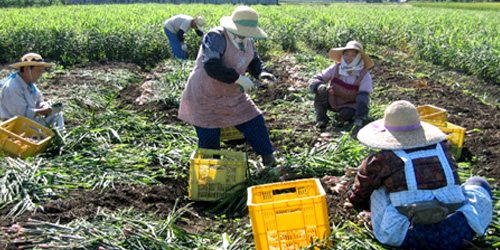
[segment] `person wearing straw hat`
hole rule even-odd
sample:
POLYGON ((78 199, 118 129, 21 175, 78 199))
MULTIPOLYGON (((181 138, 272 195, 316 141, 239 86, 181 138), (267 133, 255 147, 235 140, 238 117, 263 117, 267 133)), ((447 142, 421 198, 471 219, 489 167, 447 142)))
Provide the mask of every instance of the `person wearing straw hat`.
POLYGON ((179 59, 187 59, 187 55, 188 47, 185 41, 184 35, 193 28, 197 35, 201 37, 203 36, 203 32, 206 25, 206 22, 204 18, 198 15, 194 17, 187 15, 183 14, 179 14, 171 17, 165 21, 163 28, 166 35, 169 40, 171 48, 173 53, 173 57, 179 59))
POLYGON ((341 119, 350 122, 354 120, 355 130, 359 130, 363 125, 367 118, 369 110, 369 94, 373 92, 373 80, 368 70, 375 65, 370 57, 364 52, 362 44, 357 41, 349 41, 345 47, 334 48, 329 51, 329 56, 335 63, 320 73, 312 77, 308 82, 311 93, 315 94, 314 104, 317 126, 321 129, 326 128, 329 121, 327 113, 328 109, 339 113, 341 119))
POLYGON ((18 116, 23 116, 35 121, 44 126, 57 126, 57 128, 62 130, 64 126, 63 118, 61 110, 63 108, 59 104, 53 106, 46 102, 41 92, 35 85, 44 72, 45 68, 54 66, 54 63, 46 62, 38 53, 28 53, 22 56, 21 61, 10 65, 10 67, 20 69, 1 82, 0 99, 0 119, 5 120, 18 116))
POLYGON ((361 209, 370 210, 374 234, 379 241, 385 244, 406 249, 458 249, 464 247, 476 234, 483 235, 492 219, 492 197, 490 185, 485 179, 476 176, 469 178, 462 186, 457 169, 457 164, 452 156, 450 143, 446 140, 446 136, 438 127, 421 121, 417 110, 413 104, 407 101, 402 100, 391 103, 385 111, 383 119, 372 122, 361 129, 357 135, 360 142, 370 147, 382 150, 366 157, 361 164, 353 185, 348 193, 349 204, 361 209))
POLYGON ((199 140, 198 144, 199 148, 220 149, 220 136, 221 128, 234 126, 243 133, 247 141, 257 153, 262 156, 262 163, 266 166, 272 166, 276 163, 273 154, 274 150, 271 144, 268 130, 261 112, 247 93, 256 88, 256 84, 244 74, 248 72, 252 77, 274 81, 275 77, 265 70, 264 66, 258 55, 252 39, 262 39, 268 36, 258 25, 258 14, 253 8, 246 6, 238 6, 233 12, 231 16, 225 16, 220 19, 221 26, 213 28, 206 34, 202 40, 195 66, 189 77, 182 96, 178 114, 178 118, 195 126, 199 140))

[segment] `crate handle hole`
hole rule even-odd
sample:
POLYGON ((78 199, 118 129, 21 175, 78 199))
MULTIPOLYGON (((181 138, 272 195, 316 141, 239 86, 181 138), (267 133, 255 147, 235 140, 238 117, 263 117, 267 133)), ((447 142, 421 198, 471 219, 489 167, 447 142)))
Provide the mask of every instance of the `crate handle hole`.
POLYGON ((28 125, 29 128, 37 132, 38 133, 42 133, 42 130, 34 125, 30 125, 32 124, 28 125))
POLYGON ((226 165, 217 165, 219 164, 211 165, 213 164, 209 165, 209 169, 214 170, 225 170, 227 168, 226 165))
POLYGON ((293 188, 289 188, 281 189, 273 190, 273 195, 278 195, 292 193, 296 193, 296 189, 294 186, 293 188))

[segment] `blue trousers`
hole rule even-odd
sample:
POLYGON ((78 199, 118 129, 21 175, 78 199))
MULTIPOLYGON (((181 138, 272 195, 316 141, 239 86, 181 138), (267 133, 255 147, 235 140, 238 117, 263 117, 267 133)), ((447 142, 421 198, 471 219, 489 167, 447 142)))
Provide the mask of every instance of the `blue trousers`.
MULTIPOLYGON (((260 155, 265 155, 272 154, 274 150, 271 143, 268 130, 264 119, 262 115, 259 115, 251 120, 242 124, 236 125, 235 128, 242 132, 246 140, 256 153, 260 155)), ((215 149, 220 150, 220 140, 221 128, 204 128, 195 126, 198 138, 199 138, 198 147, 200 148, 215 149)))
POLYGON ((414 225, 414 229, 409 229, 403 243, 400 247, 404 249, 431 250, 437 250, 460 249, 467 245, 467 241, 471 241, 476 233, 473 230, 468 224, 466 217, 461 212, 457 212, 439 223, 426 225, 414 225))
POLYGON ((180 59, 187 59, 187 55, 186 52, 181 49, 181 45, 179 39, 178 41, 177 35, 171 32, 165 27, 164 26, 164 31, 166 35, 169 40, 171 47, 173 55, 173 58, 180 59))
MULTIPOLYGON (((475 234, 473 230, 469 225, 466 218, 462 212, 457 212, 439 223, 426 225, 414 225, 413 229, 408 230, 407 234, 401 248, 407 249, 428 250, 426 249, 438 250, 459 249, 467 246, 467 242, 472 240, 475 234)), ((471 177, 466 181, 465 185, 476 185, 485 188, 491 196, 491 188, 487 181, 480 177, 471 177)))

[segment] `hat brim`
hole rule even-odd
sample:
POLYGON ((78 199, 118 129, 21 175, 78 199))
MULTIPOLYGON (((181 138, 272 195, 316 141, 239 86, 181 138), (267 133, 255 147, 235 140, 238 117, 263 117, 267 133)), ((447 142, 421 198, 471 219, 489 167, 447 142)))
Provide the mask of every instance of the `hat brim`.
POLYGON ((394 150, 401 149, 409 149, 422 147, 438 143, 446 139, 446 135, 436 126, 421 121, 421 127, 408 131, 388 131, 384 126, 383 119, 380 119, 369 124, 364 127, 358 132, 357 137, 360 142, 373 148, 394 150))
POLYGON ((364 51, 354 47, 344 47, 340 48, 334 48, 329 51, 329 55, 331 60, 340 64, 343 51, 350 49, 356 50, 361 54, 364 64, 364 68, 368 69, 372 68, 374 66, 374 62, 373 61, 364 51))
POLYGON ((205 28, 204 26, 199 26, 201 25, 196 24, 197 29, 203 32, 204 32, 205 28))
POLYGON ((236 35, 250 38, 261 39, 266 38, 268 37, 267 33, 263 31, 260 27, 251 27, 238 24, 235 24, 232 20, 231 16, 225 16, 220 19, 220 22, 221 26, 225 28, 231 32, 236 35))
POLYGON ((24 61, 22 62, 14 63, 8 66, 15 68, 19 68, 27 66, 35 66, 48 67, 52 67, 56 65, 54 63, 44 62, 28 61, 24 61))

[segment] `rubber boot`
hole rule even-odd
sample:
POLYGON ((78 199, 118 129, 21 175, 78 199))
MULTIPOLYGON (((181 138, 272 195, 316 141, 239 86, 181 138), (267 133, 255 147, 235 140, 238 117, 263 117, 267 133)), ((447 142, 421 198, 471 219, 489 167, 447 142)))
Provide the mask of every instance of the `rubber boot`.
POLYGON ((262 155, 262 162, 264 166, 269 167, 274 167, 272 166, 276 165, 276 160, 273 154, 270 154, 266 155, 262 155))
POLYGON ((325 129, 327 127, 329 120, 329 119, 326 113, 327 111, 327 110, 321 107, 315 107, 316 117, 316 121, 317 127, 321 129, 325 129))
POLYGON ((354 109, 350 108, 343 108, 339 110, 339 115, 341 119, 347 122, 352 122, 353 119, 355 115, 356 111, 354 109))
POLYGON ((355 119, 354 124, 352 125, 354 125, 352 130, 351 135, 353 138, 357 139, 357 135, 360 130, 363 126, 363 120, 359 119, 355 119))
POLYGON ((316 115, 316 120, 317 126, 321 129, 322 129, 326 128, 329 121, 329 119, 327 115, 328 105, 328 92, 326 91, 323 93, 319 93, 315 95, 314 104, 315 111, 316 115))

